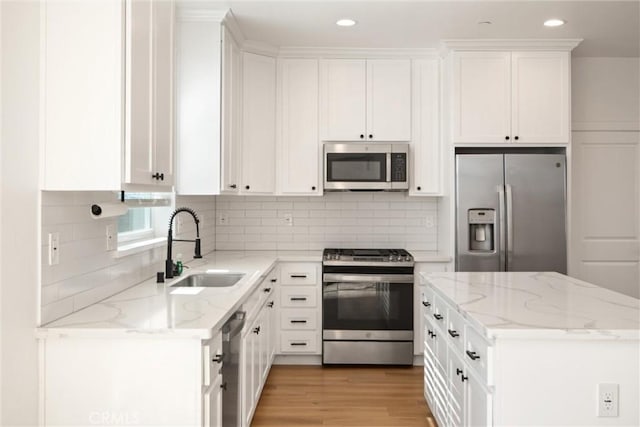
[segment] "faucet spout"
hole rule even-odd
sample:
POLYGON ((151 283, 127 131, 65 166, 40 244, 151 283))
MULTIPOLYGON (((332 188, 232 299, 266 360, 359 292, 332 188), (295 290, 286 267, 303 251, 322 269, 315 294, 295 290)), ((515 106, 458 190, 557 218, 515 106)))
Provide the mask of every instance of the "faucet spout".
POLYGON ((170 216, 167 241, 167 257, 165 263, 165 278, 174 278, 174 264, 172 258, 172 245, 174 241, 194 242, 195 244, 194 258, 202 258, 201 251, 201 242, 199 234, 199 220, 194 210, 186 207, 182 207, 175 210, 170 216), (173 239, 173 220, 180 212, 187 212, 192 216, 196 225, 196 236, 195 240, 173 239))

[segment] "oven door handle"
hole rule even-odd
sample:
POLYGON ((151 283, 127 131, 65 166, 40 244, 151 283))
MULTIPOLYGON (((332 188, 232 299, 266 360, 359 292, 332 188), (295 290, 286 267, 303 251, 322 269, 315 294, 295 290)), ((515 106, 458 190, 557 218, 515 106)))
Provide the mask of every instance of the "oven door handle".
POLYGON ((338 282, 345 283, 381 282, 390 283, 414 283, 414 274, 382 274, 378 275, 356 274, 345 274, 325 273, 323 276, 323 282, 326 283, 338 282))

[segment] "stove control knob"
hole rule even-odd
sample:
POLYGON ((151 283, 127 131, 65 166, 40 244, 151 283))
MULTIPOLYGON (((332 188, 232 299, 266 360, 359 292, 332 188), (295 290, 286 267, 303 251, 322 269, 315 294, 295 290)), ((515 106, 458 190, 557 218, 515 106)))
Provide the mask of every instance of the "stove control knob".
POLYGON ((410 262, 411 260, 412 262, 412 257, 409 255, 408 255, 404 257, 404 261, 410 262))

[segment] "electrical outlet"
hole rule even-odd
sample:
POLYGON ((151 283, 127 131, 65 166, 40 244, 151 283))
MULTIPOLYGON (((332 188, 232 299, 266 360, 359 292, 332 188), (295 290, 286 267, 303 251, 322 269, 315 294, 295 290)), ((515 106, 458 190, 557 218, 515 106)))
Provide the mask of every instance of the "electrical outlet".
POLYGON ((598 417, 618 417, 619 388, 618 384, 608 383, 598 384, 598 404, 597 413, 598 417))
POLYGON ((427 215, 425 218, 425 227, 428 228, 434 228, 435 224, 435 220, 434 216, 430 215, 427 215))
POLYGON ((116 250, 117 246, 116 225, 114 224, 110 224, 106 226, 106 249, 107 251, 111 251, 116 250))
POLYGON ((292 213, 284 213, 283 217, 286 224, 286 225, 291 226, 293 225, 293 218, 292 213))
POLYGON ((220 212, 218 215, 218 225, 227 225, 228 223, 228 214, 223 212, 220 212))
POLYGON ((60 243, 59 232, 49 233, 48 237, 49 245, 49 265, 55 265, 59 264, 60 243))

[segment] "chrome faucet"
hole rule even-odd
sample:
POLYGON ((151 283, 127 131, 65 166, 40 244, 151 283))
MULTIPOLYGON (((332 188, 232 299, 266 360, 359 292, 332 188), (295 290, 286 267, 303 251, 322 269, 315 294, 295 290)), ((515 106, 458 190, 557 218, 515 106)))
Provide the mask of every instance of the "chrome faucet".
POLYGON ((195 259, 202 258, 201 251, 201 243, 199 235, 199 220, 194 210, 186 207, 182 207, 175 210, 172 214, 169 221, 169 225, 167 243, 167 258, 165 262, 165 278, 174 278, 174 264, 172 258, 172 244, 174 241, 187 242, 195 242, 195 252, 194 257, 195 259), (172 232, 173 232, 172 227, 173 221, 176 215, 181 212, 188 212, 193 218, 196 225, 196 239, 194 240, 173 239, 172 232))

